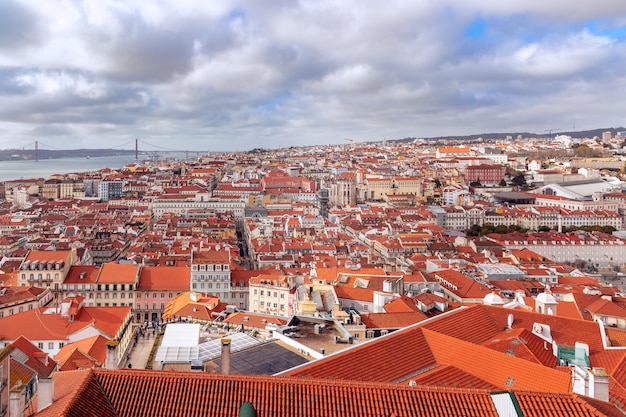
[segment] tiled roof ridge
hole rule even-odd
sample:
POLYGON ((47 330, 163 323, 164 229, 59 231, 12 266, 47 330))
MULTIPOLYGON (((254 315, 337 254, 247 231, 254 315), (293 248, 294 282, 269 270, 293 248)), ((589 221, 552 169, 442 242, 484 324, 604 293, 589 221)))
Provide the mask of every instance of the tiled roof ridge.
MULTIPOLYGON (((87 374, 78 386, 73 390, 71 398, 65 405, 59 415, 65 415, 69 416, 76 415, 81 415, 85 411, 84 408, 85 395, 88 395, 94 403, 100 405, 96 399, 94 394, 99 394, 100 400, 104 400, 111 409, 107 411, 113 411, 117 415, 114 405, 111 402, 99 379, 95 376, 93 367, 86 370, 78 370, 74 372, 86 372, 87 374), (91 392, 90 388, 99 390, 97 393, 91 392)), ((72 372, 74 371, 63 371, 63 373, 72 372)), ((103 414, 105 414, 105 410, 101 410, 103 414)))
MULTIPOLYGON (((72 395, 70 400, 65 403, 63 409, 63 413, 59 413, 59 415, 67 415, 69 410, 75 405, 85 390, 91 379, 95 379, 93 374, 93 370, 94 369, 90 368, 86 370, 78 370, 75 372, 85 373, 87 374, 82 380, 78 386, 73 390, 72 395)), ((98 380, 98 386, 102 389, 100 385, 98 380)), ((66 372, 73 372, 71 371, 63 371, 66 372)))
POLYGON ((603 406, 611 407, 615 407, 610 403, 591 397, 573 393, 572 392, 571 397, 583 407, 598 416, 601 417, 607 416, 607 414, 599 410, 593 403, 603 402, 603 406))
MULTIPOLYGON (((395 390, 412 391, 443 392, 448 393, 452 391, 457 393, 488 394, 491 390, 472 388, 453 387, 426 385, 417 385, 413 386, 391 382, 362 381, 345 379, 334 379, 315 378, 303 376, 261 375, 249 375, 241 374, 225 375, 218 373, 192 373, 194 379, 198 378, 210 380, 237 380, 242 383, 251 382, 271 382, 276 381, 298 385, 315 386, 353 387, 358 388, 386 388, 395 390)), ((124 369, 112 370, 102 368, 98 369, 90 369, 98 380, 101 375, 112 374, 120 374, 130 378, 139 377, 157 380, 166 380, 173 377, 185 379, 190 373, 178 371, 124 369)), ((530 393, 538 393, 551 395, 556 393, 539 391, 526 391, 530 393)))

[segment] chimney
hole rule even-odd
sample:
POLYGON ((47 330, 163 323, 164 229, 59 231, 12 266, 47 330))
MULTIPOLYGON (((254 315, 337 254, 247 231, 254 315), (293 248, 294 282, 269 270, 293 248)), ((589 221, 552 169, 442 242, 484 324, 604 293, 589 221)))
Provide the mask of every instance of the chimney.
POLYGON ((11 389, 9 397, 9 416, 14 417, 24 417, 25 401, 25 386, 21 384, 21 381, 18 381, 18 385, 11 389))
POLYGON ((51 405, 53 403, 54 393, 54 382, 53 378, 49 377, 50 378, 40 378, 38 382, 37 393, 37 412, 39 412, 51 405))
POLYGON ((604 368, 599 368, 593 367, 589 372, 589 396, 607 402, 609 401, 609 375, 604 368))
POLYGON ((222 345, 221 354, 221 370, 223 375, 230 375, 230 360, 231 362, 230 353, 230 349, 231 339, 226 338, 222 338, 221 341, 222 345))
POLYGON ((609 401, 609 381, 610 377, 606 372, 604 368, 596 368, 588 369, 577 366, 571 367, 572 373, 572 392, 578 394, 587 396, 604 401, 609 401))
POLYGON ((106 343, 106 354, 104 368, 107 369, 118 369, 118 348, 119 342, 115 340, 108 340, 106 343))

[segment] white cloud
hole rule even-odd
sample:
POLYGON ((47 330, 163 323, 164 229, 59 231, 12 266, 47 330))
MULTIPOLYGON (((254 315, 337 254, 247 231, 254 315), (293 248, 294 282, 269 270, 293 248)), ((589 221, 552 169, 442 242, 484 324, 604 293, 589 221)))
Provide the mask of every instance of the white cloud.
POLYGON ((610 100, 620 100, 626 87, 621 69, 626 63, 624 39, 607 33, 618 33, 625 24, 626 2, 603 0, 573 5, 570 1, 520 0, 508 1, 470 0, 358 2, 354 1, 284 0, 260 3, 252 0, 210 2, 197 0, 63 0, 52 2, 6 0, 0 4, 0 20, 5 29, 0 37, 0 126, 6 138, 27 143, 47 131, 60 148, 71 137, 99 146, 103 135, 122 142, 137 135, 162 141, 183 140, 192 149, 253 148, 262 140, 275 146, 341 141, 344 136, 368 139, 541 129, 548 125, 568 123, 574 113, 586 118, 589 128, 620 124, 622 114, 610 100), (468 26, 478 20, 484 30, 467 36, 468 26))

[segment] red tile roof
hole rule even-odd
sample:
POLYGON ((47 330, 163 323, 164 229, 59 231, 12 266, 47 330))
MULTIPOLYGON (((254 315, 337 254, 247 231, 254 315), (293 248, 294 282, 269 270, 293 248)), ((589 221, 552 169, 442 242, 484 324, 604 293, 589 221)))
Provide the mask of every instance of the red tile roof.
POLYGON ((57 365, 55 361, 51 359, 47 353, 37 348, 31 341, 24 337, 19 337, 11 343, 12 355, 17 358, 20 358, 25 361, 23 363, 36 372, 40 378, 46 378, 53 372, 57 365), (17 353, 19 350, 23 355, 17 353))
POLYGON ((190 286, 191 268, 187 267, 166 267, 145 267, 141 268, 138 286, 138 291, 185 291, 189 290, 190 286))
MULTIPOLYGON (((59 373, 55 375, 55 398, 57 402, 37 415, 38 417, 57 416, 99 416, 137 417, 167 415, 182 417, 198 417, 212 415, 236 416, 243 403, 249 402, 260 416, 324 417, 329 416, 404 416, 408 417, 477 416, 494 417, 498 416, 490 391, 486 389, 447 388, 361 382, 357 381, 234 375, 226 376, 217 374, 135 370, 85 370, 59 373), (74 385, 74 389, 68 389, 70 383, 74 385)), ((538 417, 618 416, 619 411, 608 403, 570 394, 556 394, 520 391, 512 394, 518 402, 523 416, 538 417)))
POLYGON ((128 264, 107 263, 102 266, 98 279, 98 283, 127 283, 132 284, 137 281, 138 274, 140 266, 136 265, 128 264))

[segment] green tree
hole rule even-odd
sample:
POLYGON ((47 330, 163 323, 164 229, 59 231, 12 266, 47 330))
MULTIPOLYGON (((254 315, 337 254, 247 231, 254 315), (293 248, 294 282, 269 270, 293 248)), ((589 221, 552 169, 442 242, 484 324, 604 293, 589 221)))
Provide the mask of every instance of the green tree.
POLYGON ((504 234, 508 233, 508 227, 505 225, 499 225, 494 228, 494 233, 503 234, 504 234))
POLYGON ((480 236, 481 232, 481 227, 477 224, 473 224, 466 232, 466 234, 469 236, 480 236))
POLYGON ((481 235, 485 235, 489 234, 494 233, 494 225, 491 223, 484 223, 481 229, 481 235))
POLYGON ((519 175, 515 175, 511 181, 512 185, 519 186, 526 185, 526 180, 523 173, 519 173, 519 175))

